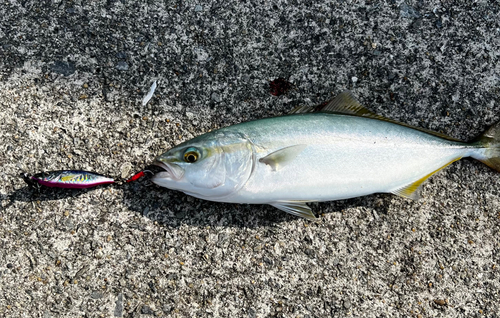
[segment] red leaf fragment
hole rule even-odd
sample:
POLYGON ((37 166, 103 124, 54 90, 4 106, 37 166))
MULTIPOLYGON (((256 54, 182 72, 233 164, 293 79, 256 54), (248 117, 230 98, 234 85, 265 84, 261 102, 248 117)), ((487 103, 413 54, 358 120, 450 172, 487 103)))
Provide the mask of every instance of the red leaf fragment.
POLYGON ((288 92, 291 88, 293 84, 289 82, 283 78, 278 78, 270 82, 270 93, 275 96, 279 96, 284 94, 288 92))

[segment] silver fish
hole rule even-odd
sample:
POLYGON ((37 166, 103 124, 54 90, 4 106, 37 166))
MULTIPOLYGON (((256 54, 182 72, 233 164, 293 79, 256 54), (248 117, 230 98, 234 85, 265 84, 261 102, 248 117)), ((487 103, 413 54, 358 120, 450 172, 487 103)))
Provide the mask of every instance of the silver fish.
POLYGON ((375 114, 358 103, 349 92, 344 92, 322 107, 299 107, 286 116, 262 119, 238 124, 207 133, 180 144, 156 158, 156 164, 166 170, 156 174, 152 180, 157 185, 184 192, 189 195, 211 201, 256 204, 269 204, 286 212, 310 219, 316 219, 306 202, 338 200, 378 193, 391 193, 408 198, 417 198, 421 184, 432 175, 455 161, 465 157, 473 157, 500 171, 500 123, 487 130, 476 142, 465 143, 442 134, 402 124, 375 114))

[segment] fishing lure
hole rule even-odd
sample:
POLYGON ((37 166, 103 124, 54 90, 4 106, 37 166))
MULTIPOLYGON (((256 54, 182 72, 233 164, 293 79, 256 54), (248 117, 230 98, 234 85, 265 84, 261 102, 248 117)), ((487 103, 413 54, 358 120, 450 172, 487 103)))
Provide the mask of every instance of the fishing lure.
POLYGON ((22 174, 23 179, 28 185, 33 186, 40 185, 49 187, 81 189, 95 187, 99 185, 116 183, 114 179, 96 173, 79 170, 57 170, 59 171, 43 172, 30 176, 27 174, 22 174))

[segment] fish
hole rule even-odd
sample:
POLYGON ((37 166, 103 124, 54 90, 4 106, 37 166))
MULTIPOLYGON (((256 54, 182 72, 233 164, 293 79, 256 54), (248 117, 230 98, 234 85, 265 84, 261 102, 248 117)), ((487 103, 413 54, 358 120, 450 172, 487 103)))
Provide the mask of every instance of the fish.
POLYGON ((406 198, 417 199, 423 183, 434 174, 461 158, 472 157, 500 172, 500 123, 495 124, 473 142, 467 143, 443 134, 397 122, 374 113, 359 103, 347 90, 331 100, 316 107, 306 106, 298 107, 286 115, 241 123, 209 132, 177 145, 156 158, 154 164, 164 169, 152 177, 152 182, 159 186, 183 192, 188 195, 211 201, 246 204, 268 204, 288 213, 314 221, 316 217, 307 203, 311 202, 339 200, 379 193, 390 193, 406 198))
POLYGON ((58 171, 43 172, 30 176, 24 173, 22 176, 26 183, 30 185, 36 185, 36 184, 48 187, 65 188, 81 189, 95 187, 100 185, 116 183, 114 179, 105 176, 97 173, 80 170, 56 170, 58 171))

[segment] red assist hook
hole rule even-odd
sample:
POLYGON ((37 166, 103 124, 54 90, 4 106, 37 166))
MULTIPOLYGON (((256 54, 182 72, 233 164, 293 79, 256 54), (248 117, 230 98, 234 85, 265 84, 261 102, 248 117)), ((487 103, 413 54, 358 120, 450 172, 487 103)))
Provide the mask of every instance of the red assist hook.
POLYGON ((141 171, 137 173, 125 181, 127 182, 127 183, 135 181, 139 179, 144 176, 145 176, 145 172, 143 171, 141 171))

